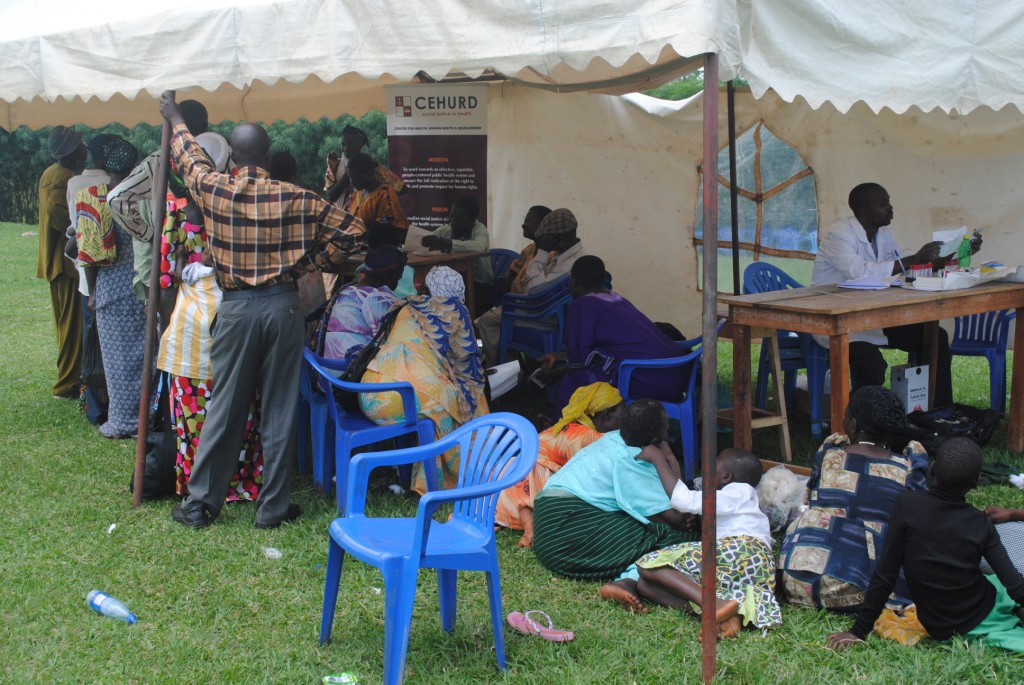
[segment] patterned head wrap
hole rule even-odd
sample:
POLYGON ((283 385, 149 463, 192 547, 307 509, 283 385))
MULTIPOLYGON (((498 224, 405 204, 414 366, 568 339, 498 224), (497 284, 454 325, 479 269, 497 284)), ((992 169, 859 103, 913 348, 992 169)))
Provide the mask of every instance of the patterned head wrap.
POLYGON ((577 219, 569 209, 561 208, 553 211, 545 216, 542 220, 536 232, 536 237, 549 236, 561 236, 574 234, 578 226, 577 219))
POLYGON ((599 412, 616 406, 623 401, 619 391, 606 382, 598 382, 577 389, 572 395, 569 401, 563 410, 561 420, 552 426, 552 434, 556 435, 567 425, 572 422, 577 422, 590 428, 595 429, 592 419, 593 415, 599 412))
POLYGON ((464 301, 465 293, 465 284, 463 278, 455 270, 445 266, 434 266, 425 277, 425 282, 432 297, 455 298, 464 301))
POLYGON ((136 163, 138 154, 137 149, 128 141, 120 137, 114 137, 105 147, 105 158, 103 168, 109 172, 116 173, 124 172, 130 170, 136 163))
POLYGON ((227 140, 220 134, 213 132, 206 132, 196 136, 196 141, 207 154, 213 162, 217 171, 222 173, 226 170, 231 153, 231 149, 227 140))

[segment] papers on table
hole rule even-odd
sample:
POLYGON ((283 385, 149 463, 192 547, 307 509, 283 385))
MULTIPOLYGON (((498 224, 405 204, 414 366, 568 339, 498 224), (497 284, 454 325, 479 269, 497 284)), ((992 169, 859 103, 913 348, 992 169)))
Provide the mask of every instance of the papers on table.
POLYGON ((950 272, 942 276, 930 277, 917 277, 912 284, 906 284, 906 288, 928 291, 947 291, 965 289, 981 283, 1002 278, 1015 272, 1011 269, 1005 266, 974 269, 967 271, 958 271, 950 272))
POLYGON ((948 257, 957 253, 964 236, 968 230, 966 226, 959 227, 961 228, 942 231, 934 231, 932 237, 932 241, 940 241, 943 243, 940 248, 939 257, 948 257))
POLYGON ((430 250, 421 244, 422 238, 429 235, 432 235, 432 231, 410 223, 403 246, 404 251, 408 254, 419 255, 425 256, 430 254, 430 250))
POLYGON ((865 276, 840 283, 839 287, 844 288, 864 290, 880 290, 888 288, 896 284, 900 280, 901 275, 883 277, 873 276, 865 276))

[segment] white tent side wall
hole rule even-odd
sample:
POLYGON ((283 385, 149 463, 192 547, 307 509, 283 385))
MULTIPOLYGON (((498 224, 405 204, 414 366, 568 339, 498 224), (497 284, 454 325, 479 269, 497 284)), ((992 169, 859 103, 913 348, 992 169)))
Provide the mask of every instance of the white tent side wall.
MULTIPOLYGON (((654 319, 671 321, 689 335, 700 330, 700 300, 696 251, 693 245, 701 155, 701 97, 685 103, 667 103, 642 96, 620 97, 588 94, 558 95, 508 85, 492 87, 489 104, 490 228, 494 247, 521 248, 521 218, 529 205, 567 206, 577 214, 585 250, 606 260, 616 288, 654 319)), ((815 111, 801 101, 790 104, 770 92, 758 100, 743 92, 737 94, 737 129, 740 133, 763 118, 772 132, 795 148, 815 172, 819 211, 819 230, 823 235, 831 223, 850 215, 846 198, 853 185, 870 180, 882 183, 891 193, 895 210, 894 228, 901 243, 912 251, 931 238, 931 231, 962 226, 984 227, 985 244, 979 257, 1016 265, 1024 263, 1024 249, 1018 217, 1024 216, 1024 197, 1018 192, 1020 170, 1024 168, 1024 117, 1014 107, 997 112, 982 108, 963 116, 919 112, 874 114, 863 102, 844 114, 829 105, 815 111)))

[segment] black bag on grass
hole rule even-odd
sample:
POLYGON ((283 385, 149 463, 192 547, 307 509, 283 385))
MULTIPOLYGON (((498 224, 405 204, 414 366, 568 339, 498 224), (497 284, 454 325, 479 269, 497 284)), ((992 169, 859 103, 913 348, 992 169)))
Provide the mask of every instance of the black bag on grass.
MULTIPOLYGON (((150 421, 151 429, 147 436, 147 450, 145 461, 142 499, 155 499, 175 495, 176 483, 177 436, 169 415, 167 389, 166 384, 162 384, 156 415, 152 416, 150 421)), ((134 492, 134 468, 129 485, 129 492, 134 492)))
POLYGON ((990 409, 981 409, 967 405, 955 404, 950 406, 934 409, 926 412, 918 410, 908 415, 906 432, 895 439, 891 449, 901 451, 911 439, 921 443, 932 457, 946 440, 956 437, 964 437, 970 439, 980 446, 984 446, 990 439, 1002 415, 990 409))

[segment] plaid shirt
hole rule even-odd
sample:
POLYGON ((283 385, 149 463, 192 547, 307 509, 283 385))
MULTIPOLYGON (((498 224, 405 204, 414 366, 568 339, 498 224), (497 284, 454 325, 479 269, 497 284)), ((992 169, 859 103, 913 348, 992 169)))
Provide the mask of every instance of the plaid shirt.
POLYGON ((226 290, 260 287, 295 281, 302 273, 318 269, 329 272, 339 270, 342 262, 362 244, 365 227, 359 219, 332 206, 316 194, 288 183, 270 180, 268 171, 252 165, 240 168, 236 177, 216 172, 208 157, 183 124, 175 125, 171 143, 171 153, 188 188, 205 216, 211 251, 216 266, 218 283, 226 290))

